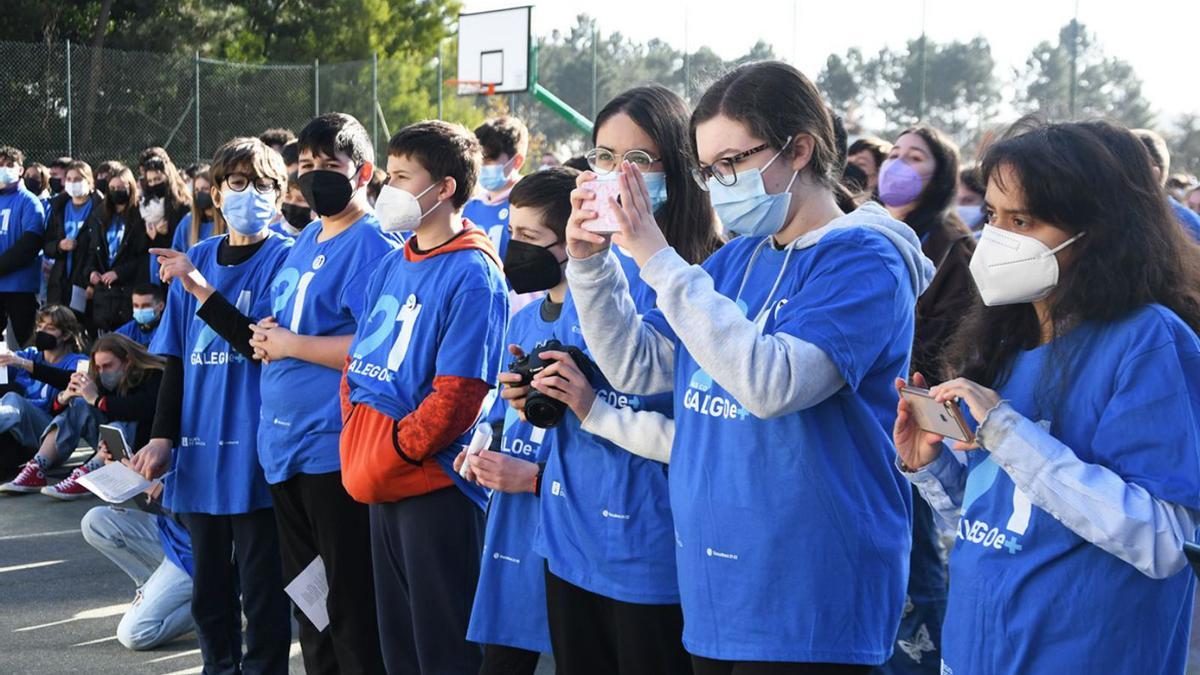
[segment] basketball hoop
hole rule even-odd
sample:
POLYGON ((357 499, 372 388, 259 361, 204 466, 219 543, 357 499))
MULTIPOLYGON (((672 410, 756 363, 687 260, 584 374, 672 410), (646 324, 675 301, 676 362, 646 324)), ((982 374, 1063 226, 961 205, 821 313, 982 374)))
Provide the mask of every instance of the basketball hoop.
POLYGON ((490 96, 495 95, 496 83, 492 82, 484 82, 476 80, 466 80, 450 79, 445 81, 446 85, 456 87, 458 95, 481 95, 490 96))

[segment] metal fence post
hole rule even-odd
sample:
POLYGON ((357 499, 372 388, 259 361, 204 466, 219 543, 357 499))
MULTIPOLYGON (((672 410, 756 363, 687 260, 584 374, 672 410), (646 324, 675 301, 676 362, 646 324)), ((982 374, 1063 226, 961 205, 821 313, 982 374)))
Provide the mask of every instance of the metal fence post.
POLYGON ((200 117, 201 113, 200 92, 200 58, 198 50, 195 52, 194 69, 195 107, 194 142, 195 163, 199 163, 201 154, 200 144, 201 142, 201 126, 200 117))
POLYGON ((69 39, 66 42, 65 52, 66 60, 66 96, 67 118, 67 139, 68 147, 67 156, 74 156, 73 150, 72 107, 72 90, 71 69, 71 43, 69 39))
POLYGON ((370 114, 372 121, 372 138, 376 148, 379 148, 378 121, 378 116, 376 111, 379 107, 377 86, 378 82, 378 54, 373 52, 372 57, 372 108, 370 114))
POLYGON ((319 116, 320 114, 319 74, 319 59, 314 59, 313 69, 314 81, 314 117, 319 116))
POLYGON ((437 119, 443 119, 443 90, 444 86, 443 73, 443 55, 442 40, 439 39, 437 47, 437 71, 436 75, 437 99, 437 119))

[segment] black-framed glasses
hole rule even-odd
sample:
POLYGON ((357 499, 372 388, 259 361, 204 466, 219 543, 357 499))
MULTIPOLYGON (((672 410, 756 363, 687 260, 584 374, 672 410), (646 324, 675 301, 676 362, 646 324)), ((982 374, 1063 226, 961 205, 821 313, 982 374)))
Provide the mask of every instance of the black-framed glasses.
POLYGON ((702 189, 708 190, 707 181, 712 178, 722 185, 729 186, 736 184, 737 178, 736 165, 746 159, 771 147, 769 143, 765 143, 729 157, 718 160, 707 166, 703 166, 692 170, 692 176, 702 189))
POLYGON ((243 192, 253 183, 255 190, 261 194, 266 194, 278 190, 278 184, 276 180, 272 178, 262 177, 252 177, 246 174, 238 172, 234 172, 227 175, 225 179, 225 184, 232 190, 236 192, 243 192))
POLYGON ((585 154, 586 161, 595 173, 603 175, 617 170, 622 161, 627 161, 635 165, 641 172, 646 172, 649 166, 661 160, 652 156, 644 150, 637 149, 628 151, 620 156, 605 148, 593 148, 585 154))

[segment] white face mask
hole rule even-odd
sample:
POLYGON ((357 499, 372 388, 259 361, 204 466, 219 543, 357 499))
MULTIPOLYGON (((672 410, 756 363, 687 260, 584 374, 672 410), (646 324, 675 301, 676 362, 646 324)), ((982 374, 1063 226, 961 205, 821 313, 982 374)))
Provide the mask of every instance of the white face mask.
POLYGON ((442 201, 438 202, 426 212, 422 212, 418 199, 435 187, 438 183, 434 183, 415 196, 406 190, 385 184, 381 189, 374 208, 382 230, 386 232, 409 231, 416 229, 420 224, 423 218, 441 205, 442 201))
POLYGON ((1059 271, 1056 254, 1085 235, 1081 232, 1052 250, 1036 238, 985 225, 969 266, 974 281, 985 305, 996 306, 1034 302, 1046 298, 1058 283, 1059 271))
POLYGON ((90 191, 88 184, 84 181, 70 181, 64 183, 64 190, 70 197, 75 198, 81 197, 87 195, 90 191))
POLYGON ((161 198, 156 198, 142 203, 139 208, 143 221, 149 224, 156 224, 165 220, 165 207, 161 198))

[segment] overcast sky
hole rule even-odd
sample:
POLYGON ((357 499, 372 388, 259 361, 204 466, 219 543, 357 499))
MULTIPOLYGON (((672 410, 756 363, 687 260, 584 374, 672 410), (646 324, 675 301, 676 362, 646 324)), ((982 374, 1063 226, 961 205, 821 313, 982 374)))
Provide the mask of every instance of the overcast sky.
MULTIPOLYGON (((777 54, 815 79, 828 54, 859 46, 869 55, 884 46, 900 47, 921 32, 922 0, 798 0, 590 0, 547 0, 540 2, 464 0, 465 13, 532 3, 534 36, 571 27, 577 14, 586 13, 596 18, 603 33, 617 30, 640 42, 657 37, 681 49, 686 44, 690 50, 706 44, 725 59, 742 55, 760 38, 773 45, 777 54)), ((1079 18, 1095 35, 1106 53, 1129 61, 1144 83, 1144 91, 1158 115, 1159 123, 1172 122, 1179 113, 1200 111, 1200 0, 1079 0, 1079 18)), ((1021 66, 1037 42, 1055 39, 1060 27, 1070 21, 1077 0, 1008 0, 984 3, 973 0, 927 0, 926 27, 929 38, 936 41, 965 40, 983 34, 991 45, 999 76, 1007 80, 1013 68, 1021 66)))

